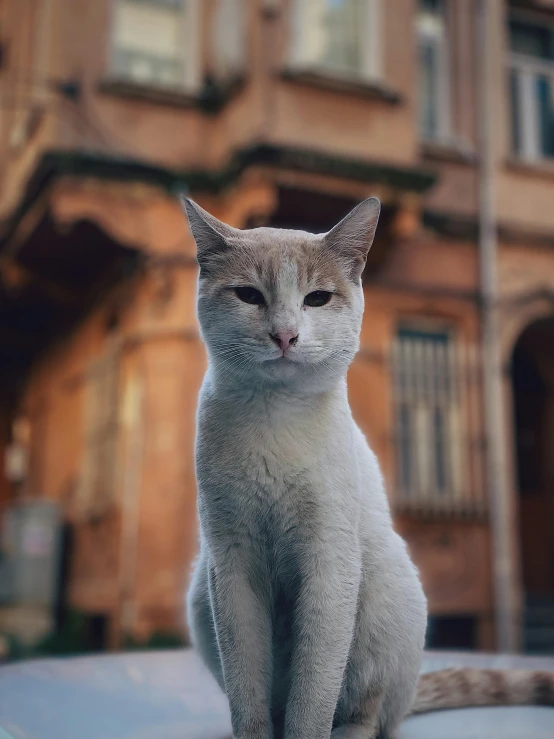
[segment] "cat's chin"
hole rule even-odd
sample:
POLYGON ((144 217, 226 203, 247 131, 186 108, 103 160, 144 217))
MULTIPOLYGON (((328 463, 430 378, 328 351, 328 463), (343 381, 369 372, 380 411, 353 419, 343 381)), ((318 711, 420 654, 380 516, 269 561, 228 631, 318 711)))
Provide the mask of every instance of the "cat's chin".
POLYGON ((259 370, 262 375, 268 378, 276 380, 284 380, 295 377, 302 373, 307 371, 307 365, 291 360, 286 357, 280 357, 273 359, 264 361, 259 366, 259 370))
POLYGON ((263 361, 258 365, 257 370, 262 383, 284 385, 295 391, 312 393, 327 390, 336 384, 339 380, 339 373, 326 371, 327 369, 309 362, 284 358, 263 361))

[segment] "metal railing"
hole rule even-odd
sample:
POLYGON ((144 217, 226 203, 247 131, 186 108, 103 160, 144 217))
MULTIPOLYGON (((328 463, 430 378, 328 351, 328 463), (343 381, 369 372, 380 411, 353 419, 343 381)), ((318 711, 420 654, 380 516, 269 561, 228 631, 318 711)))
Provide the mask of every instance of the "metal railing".
POLYGON ((481 364, 477 347, 454 341, 440 342, 401 338, 394 342, 391 353, 391 372, 393 387, 395 429, 394 434, 395 479, 390 501, 396 509, 425 514, 452 514, 473 515, 485 513, 486 498, 482 428, 481 364))

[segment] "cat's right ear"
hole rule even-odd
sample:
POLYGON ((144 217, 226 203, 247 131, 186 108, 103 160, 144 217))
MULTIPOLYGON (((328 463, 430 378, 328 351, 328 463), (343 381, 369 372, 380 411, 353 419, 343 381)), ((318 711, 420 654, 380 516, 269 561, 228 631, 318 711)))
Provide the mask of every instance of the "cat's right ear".
POLYGON ((229 239, 236 234, 236 230, 215 218, 193 201, 185 196, 181 196, 181 201, 187 215, 191 232, 197 245, 197 259, 202 269, 207 271, 221 255, 229 249, 229 239))
POLYGON ((324 237, 325 242, 335 255, 339 257, 348 268, 353 278, 358 279, 361 274, 374 238, 379 218, 381 206, 378 198, 372 197, 361 202, 330 231, 324 237))

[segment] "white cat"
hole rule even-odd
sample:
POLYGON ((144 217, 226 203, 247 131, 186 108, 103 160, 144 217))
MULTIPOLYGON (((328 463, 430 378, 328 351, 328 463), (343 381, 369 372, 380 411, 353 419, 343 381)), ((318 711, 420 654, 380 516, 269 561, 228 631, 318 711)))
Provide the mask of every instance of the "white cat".
MULTIPOLYGON (((426 628, 426 602, 416 571, 399 536, 394 531, 378 462, 353 420, 347 399, 346 372, 358 349, 364 303, 361 275, 378 221, 380 205, 374 197, 361 203, 327 235, 263 228, 241 231, 223 224, 188 199, 185 203, 200 262, 198 316, 210 363, 200 395, 196 452, 201 547, 187 599, 189 626, 193 642, 228 697, 235 739, 366 739, 389 736, 410 709, 414 699, 426 628)), ((416 711, 465 704, 471 691, 465 684, 464 671, 451 671, 441 676, 452 694, 465 687, 465 702, 445 694, 435 676, 422 685, 416 711)), ((492 679, 493 698, 499 699, 499 681, 492 679)))
POLYGON ((365 739, 392 730, 409 709, 417 681, 426 624, 426 603, 417 575, 402 541, 393 530, 378 463, 353 419, 348 405, 345 375, 358 347, 364 303, 361 275, 378 221, 380 204, 369 198, 326 236, 264 228, 241 232, 224 225, 188 200, 186 206, 201 266, 198 309, 202 335, 209 352, 209 367, 200 396, 196 454, 201 536, 201 549, 189 595, 189 622, 193 640, 229 698, 235 739, 323 739, 345 737, 365 739))

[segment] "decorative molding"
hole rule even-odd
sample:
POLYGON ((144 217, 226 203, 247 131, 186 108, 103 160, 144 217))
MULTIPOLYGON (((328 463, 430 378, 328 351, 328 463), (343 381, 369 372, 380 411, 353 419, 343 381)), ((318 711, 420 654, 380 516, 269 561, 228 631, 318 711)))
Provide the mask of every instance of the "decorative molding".
POLYGON ((159 167, 140 160, 116 157, 81 151, 48 151, 43 154, 36 169, 29 180, 24 194, 6 226, 0 245, 1 251, 14 234, 21 220, 54 180, 65 175, 95 178, 114 181, 141 182, 157 186, 173 194, 185 191, 215 193, 221 192, 237 181, 241 174, 249 167, 259 166, 328 175, 364 182, 387 185, 404 191, 423 192, 435 182, 435 174, 418 167, 401 167, 381 162, 367 161, 311 150, 261 143, 256 143, 237 152, 224 167, 218 170, 200 169, 178 171, 159 167))
POLYGON ((260 164, 316 173, 387 185, 403 190, 418 192, 424 192, 436 182, 436 175, 428 170, 418 167, 392 165, 384 162, 371 161, 306 149, 261 143, 244 150, 237 156, 246 164, 260 164))
POLYGON ((453 163, 474 166, 478 164, 479 159, 477 151, 469 145, 466 145, 457 140, 445 141, 423 140, 421 143, 421 152, 422 158, 432 161, 453 163))
POLYGON ((403 102, 403 96, 397 91, 383 83, 362 78, 340 76, 324 70, 295 68, 291 67, 282 71, 282 78, 287 81, 303 84, 334 92, 353 95, 381 101, 395 105, 403 102))
POLYGON ((477 244, 479 232, 479 225, 477 217, 473 216, 461 216, 458 214, 446 212, 424 211, 422 215, 422 220, 424 227, 444 237, 451 239, 469 241, 477 244))
MULTIPOLYGON (((425 227, 447 238, 470 241, 477 244, 479 232, 479 222, 477 216, 466 216, 451 212, 442 212, 427 210, 423 212, 422 220, 425 227)), ((533 247, 554 248, 554 231, 546 231, 542 232, 530 229, 518 224, 500 223, 497 231, 500 245, 521 244, 533 247)))
POLYGON ((220 112, 237 93, 244 87, 244 77, 236 77, 230 78, 224 82, 215 80, 210 75, 206 75, 202 86, 193 93, 181 90, 138 84, 129 80, 105 79, 98 84, 98 90, 102 94, 144 101, 151 104, 156 104, 170 107, 196 109, 205 114, 212 115, 220 112))

